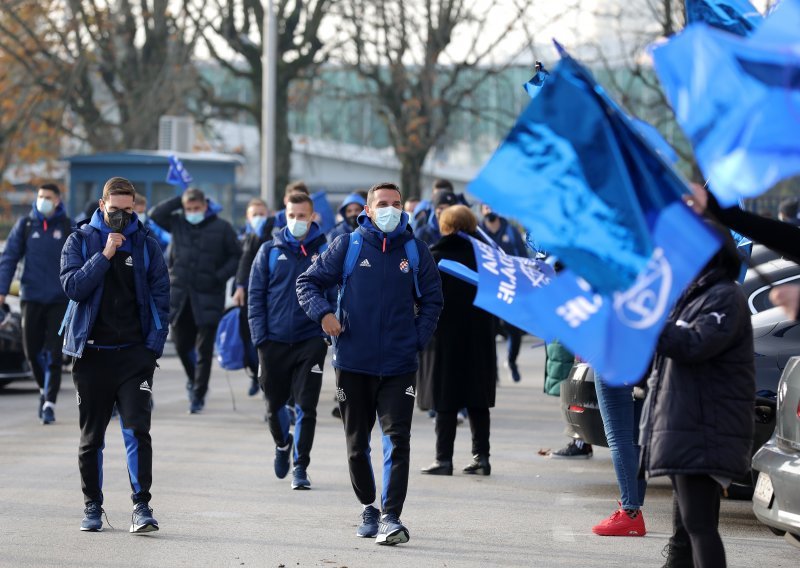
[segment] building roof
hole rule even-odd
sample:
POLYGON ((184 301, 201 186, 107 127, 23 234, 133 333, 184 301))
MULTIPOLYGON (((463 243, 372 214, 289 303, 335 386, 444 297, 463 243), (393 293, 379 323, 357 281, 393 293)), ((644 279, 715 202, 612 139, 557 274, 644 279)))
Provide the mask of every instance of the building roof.
POLYGON ((130 151, 78 155, 62 158, 71 164, 137 164, 141 165, 156 164, 167 164, 169 156, 174 155, 184 163, 195 163, 200 162, 239 165, 245 162, 245 158, 237 154, 230 154, 215 152, 199 152, 185 153, 157 150, 128 150, 130 151))

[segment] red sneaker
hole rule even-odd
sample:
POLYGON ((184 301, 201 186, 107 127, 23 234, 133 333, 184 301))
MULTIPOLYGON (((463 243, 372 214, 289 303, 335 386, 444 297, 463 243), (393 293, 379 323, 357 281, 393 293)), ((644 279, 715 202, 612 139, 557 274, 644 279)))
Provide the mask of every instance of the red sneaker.
POLYGON ((645 536, 646 532, 644 520, 641 510, 636 511, 634 518, 622 509, 618 509, 609 517, 592 528, 593 533, 602 536, 645 536))

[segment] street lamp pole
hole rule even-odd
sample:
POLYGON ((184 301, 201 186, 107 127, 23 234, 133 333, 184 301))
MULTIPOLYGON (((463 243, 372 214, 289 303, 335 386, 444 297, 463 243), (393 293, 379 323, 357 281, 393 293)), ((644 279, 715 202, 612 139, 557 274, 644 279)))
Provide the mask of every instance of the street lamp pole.
POLYGON ((275 150, 275 138, 276 134, 275 121, 277 70, 277 25, 273 0, 265 0, 262 49, 262 92, 261 157, 261 196, 267 203, 269 208, 274 212, 276 204, 274 187, 276 155, 275 150))

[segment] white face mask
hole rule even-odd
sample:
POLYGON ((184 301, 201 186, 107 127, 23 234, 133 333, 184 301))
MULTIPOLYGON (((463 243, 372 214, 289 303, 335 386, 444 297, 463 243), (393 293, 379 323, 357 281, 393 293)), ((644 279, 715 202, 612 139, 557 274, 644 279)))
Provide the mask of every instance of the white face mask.
POLYGON ((308 232, 309 224, 307 221, 300 220, 294 219, 287 219, 287 227, 289 231, 295 238, 299 238, 304 236, 308 232))
POLYGON ((385 233, 390 233, 396 229, 401 219, 402 211, 392 206, 375 209, 375 217, 374 221, 377 228, 385 233))
POLYGON ((52 201, 48 199, 42 198, 37 198, 36 204, 36 208, 38 212, 45 216, 49 216, 53 211, 55 207, 52 201))
POLYGON ((257 215, 252 217, 249 222, 251 229, 256 232, 259 232, 266 222, 267 218, 266 216, 257 215))

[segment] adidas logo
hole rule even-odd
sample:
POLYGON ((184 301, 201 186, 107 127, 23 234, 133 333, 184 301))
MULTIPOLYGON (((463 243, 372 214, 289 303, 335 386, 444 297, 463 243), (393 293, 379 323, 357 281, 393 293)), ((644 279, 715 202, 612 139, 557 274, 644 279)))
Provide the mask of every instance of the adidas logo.
POLYGON ((313 366, 310 371, 312 373, 322 374, 323 372, 319 364, 313 366))
POLYGON ((125 259, 125 265, 128 266, 133 266, 133 261, 131 256, 130 256, 125 259))
POLYGON ((359 265, 361 267, 371 267, 371 265, 369 261, 365 258, 359 265))
POLYGON ((147 381, 143 381, 140 385, 139 388, 141 391, 145 391, 152 394, 152 391, 150 386, 147 381))
POLYGON ((413 386, 410 386, 405 390, 405 394, 415 398, 416 396, 415 391, 413 386))
POLYGON ((288 260, 285 254, 283 253, 282 253, 278 256, 277 260, 288 260))

